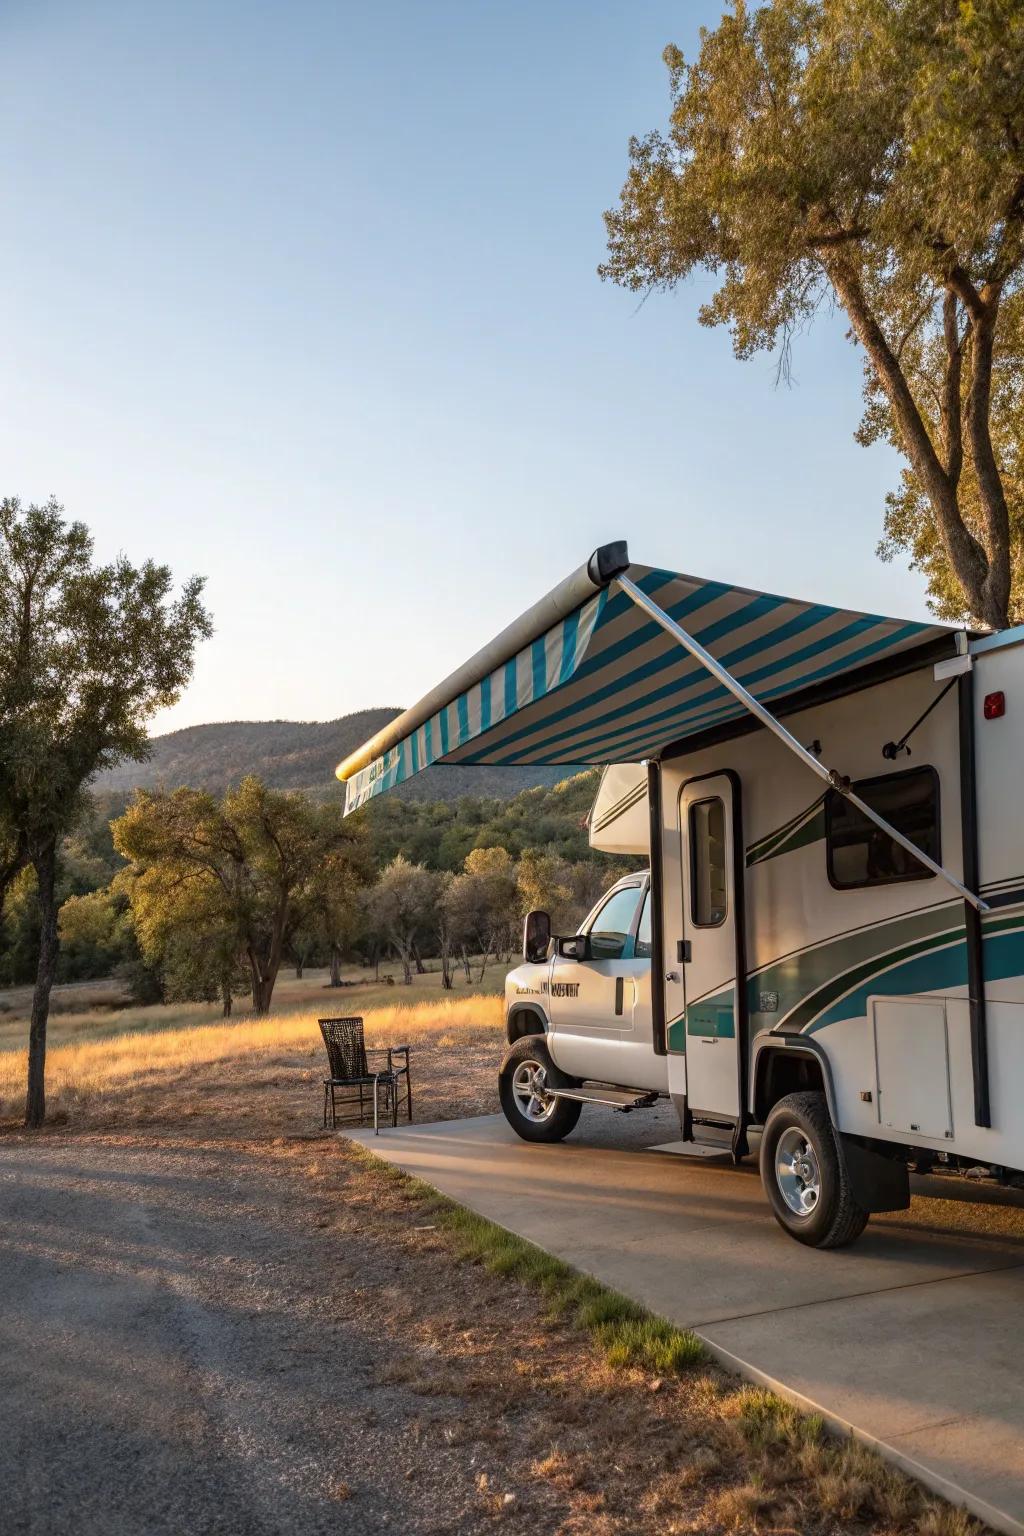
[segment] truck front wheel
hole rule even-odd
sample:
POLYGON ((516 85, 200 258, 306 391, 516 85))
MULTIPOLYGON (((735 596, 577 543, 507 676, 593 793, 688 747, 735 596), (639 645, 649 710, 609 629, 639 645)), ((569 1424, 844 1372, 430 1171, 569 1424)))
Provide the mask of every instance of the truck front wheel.
POLYGON ((550 1091, 553 1068, 542 1037, 526 1036, 519 1040, 506 1058, 499 1080, 499 1096, 503 1113, 511 1126, 522 1139, 535 1142, 559 1142, 574 1129, 583 1107, 579 1102, 554 1097, 550 1091))
POLYGON ((761 1143, 760 1166, 762 1182, 774 1215, 785 1230, 800 1242, 820 1248, 837 1248, 853 1242, 865 1228, 869 1215, 854 1198, 839 1151, 825 1096, 822 1092, 801 1092, 788 1095, 773 1106, 767 1118, 761 1143))

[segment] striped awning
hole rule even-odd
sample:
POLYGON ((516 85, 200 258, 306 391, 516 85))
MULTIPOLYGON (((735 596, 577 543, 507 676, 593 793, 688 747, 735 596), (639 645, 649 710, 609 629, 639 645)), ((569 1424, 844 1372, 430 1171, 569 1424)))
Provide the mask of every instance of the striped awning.
MULTIPOLYGON (((395 787, 433 763, 508 765, 602 764, 647 759, 744 714, 744 706, 632 602, 611 578, 563 616, 505 655, 500 637, 452 677, 463 685, 446 698, 444 685, 339 766, 338 776, 347 782, 346 812, 395 787)), ((627 576, 754 695, 776 713, 815 687, 841 680, 856 688, 858 675, 888 660, 953 637, 946 628, 809 603, 630 563, 627 576)))

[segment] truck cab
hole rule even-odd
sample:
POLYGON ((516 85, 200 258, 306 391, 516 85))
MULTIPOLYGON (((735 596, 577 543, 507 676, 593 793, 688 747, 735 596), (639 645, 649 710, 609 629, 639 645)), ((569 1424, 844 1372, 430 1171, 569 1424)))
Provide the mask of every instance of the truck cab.
POLYGON ((528 960, 508 974, 505 991, 506 1033, 510 1045, 526 1035, 544 1034, 551 1062, 562 1074, 578 1080, 596 1081, 649 1092, 668 1092, 667 1057, 654 1053, 651 993, 651 901, 649 872, 643 871, 624 876, 603 895, 569 941, 555 937, 544 959, 528 960))

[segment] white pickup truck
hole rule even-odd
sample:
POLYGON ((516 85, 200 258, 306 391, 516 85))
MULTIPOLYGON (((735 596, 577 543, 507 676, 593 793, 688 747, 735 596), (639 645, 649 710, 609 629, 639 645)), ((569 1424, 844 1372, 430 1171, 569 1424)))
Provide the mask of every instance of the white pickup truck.
POLYGON ((576 1126, 584 1102, 605 1103, 617 1108, 640 1107, 669 1092, 667 1057, 652 1052, 652 921, 649 873, 640 871, 621 878, 599 901, 573 937, 550 940, 535 924, 544 914, 530 914, 523 951, 534 956, 508 974, 505 990, 507 1038, 511 1048, 501 1075, 500 1092, 504 1113, 519 1136, 532 1141, 559 1141, 576 1126), (612 1086, 582 1090, 579 1099, 564 1097, 584 1082, 612 1086), (551 1086, 561 1090, 558 1098, 546 1091, 551 1086))

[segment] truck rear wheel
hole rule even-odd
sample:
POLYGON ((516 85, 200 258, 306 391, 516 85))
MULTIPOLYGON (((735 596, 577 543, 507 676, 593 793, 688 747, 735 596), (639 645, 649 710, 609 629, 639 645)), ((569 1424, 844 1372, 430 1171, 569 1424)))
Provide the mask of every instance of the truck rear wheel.
POLYGON ((774 1214, 782 1227, 798 1241, 820 1248, 837 1248, 853 1242, 865 1228, 869 1215, 854 1198, 839 1152, 824 1093, 799 1091, 780 1100, 769 1113, 761 1140, 760 1161, 761 1180, 774 1214))
POLYGON ((506 1057, 499 1079, 499 1096, 503 1112, 510 1125, 522 1139, 535 1142, 558 1142, 575 1128, 583 1106, 575 1101, 555 1098, 550 1091, 555 1073, 542 1037, 526 1036, 519 1040, 506 1057))

